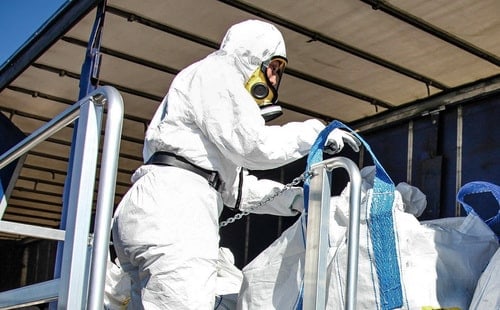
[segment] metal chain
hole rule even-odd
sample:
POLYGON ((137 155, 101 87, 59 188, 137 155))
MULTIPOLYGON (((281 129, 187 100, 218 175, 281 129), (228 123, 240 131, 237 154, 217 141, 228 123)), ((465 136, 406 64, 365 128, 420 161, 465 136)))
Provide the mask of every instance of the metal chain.
POLYGON ((219 229, 233 223, 237 220, 239 220, 248 215, 254 210, 258 208, 271 201, 284 192, 304 181, 311 175, 309 171, 303 173, 298 177, 294 178, 290 183, 286 184, 283 188, 272 195, 266 198, 261 201, 255 206, 246 211, 243 211, 237 214, 232 217, 228 218, 224 221, 220 222, 219 229))

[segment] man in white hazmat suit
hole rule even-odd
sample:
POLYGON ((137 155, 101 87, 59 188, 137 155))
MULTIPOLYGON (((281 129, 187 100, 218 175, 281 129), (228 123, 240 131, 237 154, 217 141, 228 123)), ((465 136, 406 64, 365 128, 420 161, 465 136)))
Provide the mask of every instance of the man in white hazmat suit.
MULTIPOLYGON (((280 113, 280 107, 275 105, 279 80, 287 61, 284 41, 280 32, 273 25, 255 20, 249 20, 232 26, 223 39, 220 49, 181 71, 174 80, 147 130, 143 154, 145 162, 132 176, 133 185, 124 197, 116 211, 113 229, 113 241, 121 266, 132 278, 131 309, 214 309, 216 268, 218 256, 219 230, 218 219, 224 205, 248 211, 264 199, 273 195, 283 188, 283 184, 269 180, 259 180, 246 171, 277 168, 305 156, 324 126, 319 120, 291 123, 281 126, 267 126, 264 119, 280 113)), ((303 204, 302 188, 292 188, 275 197, 270 203, 260 206, 251 212, 281 215, 294 215, 302 210, 303 204)), ((341 150, 344 139, 356 150, 358 145, 349 133, 338 130, 331 134, 327 143, 341 150)))

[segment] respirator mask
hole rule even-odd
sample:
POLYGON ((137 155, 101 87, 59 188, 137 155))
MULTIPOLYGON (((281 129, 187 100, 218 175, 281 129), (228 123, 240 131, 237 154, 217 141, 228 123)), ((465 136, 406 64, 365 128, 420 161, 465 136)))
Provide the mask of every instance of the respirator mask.
POLYGON ((253 73, 245 85, 246 88, 260 107, 262 116, 266 122, 274 119, 283 114, 281 107, 276 104, 278 97, 278 90, 284 69, 287 63, 287 58, 280 56, 275 56, 268 60, 263 62, 253 73))

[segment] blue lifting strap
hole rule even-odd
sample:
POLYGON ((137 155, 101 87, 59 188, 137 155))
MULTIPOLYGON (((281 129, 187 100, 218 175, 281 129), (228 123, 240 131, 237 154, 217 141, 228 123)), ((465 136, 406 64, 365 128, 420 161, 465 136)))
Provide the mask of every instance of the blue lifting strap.
MULTIPOLYGON (((392 309, 401 307, 403 303, 402 290, 400 276, 400 270, 397 255, 394 227, 394 222, 392 210, 393 206, 395 186, 393 182, 372 151, 369 145, 354 131, 339 121, 333 121, 321 132, 311 148, 307 161, 306 173, 313 164, 317 163, 323 160, 323 149, 329 134, 336 128, 344 129, 352 133, 359 139, 371 156, 376 169, 370 213, 369 227, 380 291, 380 300, 382 309, 392 309)), ((310 176, 308 176, 304 182, 304 200, 305 212, 307 213, 309 197, 310 176)))

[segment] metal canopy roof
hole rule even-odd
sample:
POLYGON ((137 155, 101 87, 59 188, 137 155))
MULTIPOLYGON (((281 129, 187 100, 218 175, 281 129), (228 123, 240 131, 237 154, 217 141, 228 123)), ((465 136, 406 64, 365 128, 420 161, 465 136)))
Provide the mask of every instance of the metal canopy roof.
MULTIPOLYGON (((215 50, 229 26, 245 19, 263 19, 275 24, 285 36, 289 61, 280 90, 280 100, 285 112, 274 124, 316 117, 327 122, 338 119, 361 131, 420 115, 427 111, 500 91, 500 3, 496 0, 431 1, 421 0, 334 0, 276 1, 117 0, 108 0, 104 24, 101 50, 102 60, 99 79, 101 85, 110 85, 118 89, 124 98, 125 114, 116 196, 116 203, 130 186, 130 175, 142 162, 142 141, 146 126, 177 71, 215 50)), ((96 14, 96 1, 71 1, 0 70, 0 110, 21 130, 28 135, 78 100, 80 72, 96 14)), ((3 219, 54 227, 59 226, 63 186, 72 135, 71 127, 38 146, 27 156, 14 187, 3 219)))

